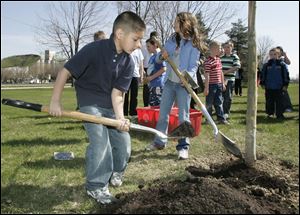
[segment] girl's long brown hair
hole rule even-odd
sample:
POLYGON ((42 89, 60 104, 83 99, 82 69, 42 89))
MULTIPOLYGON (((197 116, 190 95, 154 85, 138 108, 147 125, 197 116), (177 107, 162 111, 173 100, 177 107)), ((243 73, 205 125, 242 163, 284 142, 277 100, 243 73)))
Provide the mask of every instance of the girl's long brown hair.
MULTIPOLYGON (((207 51, 207 46, 204 42, 205 38, 205 35, 201 33, 198 22, 196 18, 192 13, 186 12, 182 12, 176 15, 179 23, 179 27, 181 32, 185 38, 191 38, 193 46, 197 48, 203 53, 207 51)), ((177 45, 178 47, 180 42, 180 37, 178 33, 173 34, 173 38, 175 38, 177 45)))

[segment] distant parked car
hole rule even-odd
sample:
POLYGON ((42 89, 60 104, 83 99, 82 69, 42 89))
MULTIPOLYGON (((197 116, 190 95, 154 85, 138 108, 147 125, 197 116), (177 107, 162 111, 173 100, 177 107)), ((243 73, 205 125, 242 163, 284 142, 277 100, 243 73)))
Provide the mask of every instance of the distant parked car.
POLYGON ((31 79, 29 83, 32 84, 36 84, 39 83, 37 84, 41 83, 41 80, 37 78, 33 78, 35 79, 31 79))

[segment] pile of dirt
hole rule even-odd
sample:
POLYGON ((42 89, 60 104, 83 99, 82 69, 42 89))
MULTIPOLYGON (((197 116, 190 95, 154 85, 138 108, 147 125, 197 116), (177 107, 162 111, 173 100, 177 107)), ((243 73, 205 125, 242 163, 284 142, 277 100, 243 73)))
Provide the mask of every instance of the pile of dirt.
POLYGON ((232 160, 228 163, 207 165, 197 166, 190 166, 186 168, 187 174, 186 180, 182 181, 178 181, 162 182, 158 180, 149 185, 138 185, 141 191, 133 193, 116 195, 120 202, 100 208, 99 213, 119 213, 142 214, 162 214, 166 213, 178 214, 213 213, 217 214, 224 213, 239 214, 243 213, 260 214, 299 214, 299 167, 295 166, 288 162, 282 162, 262 156, 256 162, 255 167, 249 168, 244 164, 242 160, 232 160))

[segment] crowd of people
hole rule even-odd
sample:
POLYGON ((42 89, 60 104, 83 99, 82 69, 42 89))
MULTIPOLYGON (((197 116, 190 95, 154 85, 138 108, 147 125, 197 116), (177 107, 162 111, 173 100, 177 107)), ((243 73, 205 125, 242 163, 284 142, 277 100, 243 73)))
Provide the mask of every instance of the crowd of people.
MULTIPOLYGON (((234 86, 236 95, 242 96, 241 80, 243 71, 238 55, 233 52, 233 43, 229 41, 222 45, 216 41, 211 41, 206 59, 204 57, 208 48, 204 41, 205 37, 198 28, 198 21, 193 14, 186 12, 178 13, 174 21, 174 32, 167 40, 162 51, 158 47, 157 40, 158 36, 157 32, 152 32, 144 45, 142 43, 146 26, 143 20, 136 14, 127 10, 116 17, 113 26, 112 33, 108 39, 103 31, 99 31, 94 34, 94 41, 86 45, 65 64, 63 69, 59 72, 53 89, 49 113, 54 116, 62 116, 61 96, 68 77, 72 76, 75 80, 75 87, 79 112, 111 118, 118 120, 118 127, 114 128, 99 124, 84 122, 85 130, 89 139, 89 144, 86 150, 86 194, 102 204, 108 204, 117 200, 109 191, 109 185, 116 186, 121 186, 123 178, 131 153, 131 141, 129 131, 130 122, 127 116, 135 116, 138 103, 138 95, 139 85, 143 85, 143 98, 144 106, 159 106, 160 113, 156 128, 167 135, 169 115, 172 108, 175 104, 179 111, 179 122, 191 121, 189 111, 191 104, 195 105, 191 100, 191 96, 186 89, 168 62, 168 58, 174 62, 180 71, 188 73, 196 82, 203 79, 199 71, 204 71, 205 83, 199 83, 206 98, 206 104, 209 114, 213 114, 212 108, 214 107, 218 123, 229 125, 234 86)), ((276 114, 277 118, 284 118, 283 112, 291 106, 287 90, 289 79, 287 66, 290 62, 285 52, 279 47, 270 50, 270 59, 263 67, 260 78, 260 84, 266 89, 266 111, 269 117, 276 114), (282 103, 284 97, 286 102, 282 103)), ((187 159, 190 146, 190 138, 180 138, 175 148, 178 154, 178 159, 187 159)), ((147 146, 145 150, 161 150, 165 148, 168 140, 155 136, 152 142, 147 146)))

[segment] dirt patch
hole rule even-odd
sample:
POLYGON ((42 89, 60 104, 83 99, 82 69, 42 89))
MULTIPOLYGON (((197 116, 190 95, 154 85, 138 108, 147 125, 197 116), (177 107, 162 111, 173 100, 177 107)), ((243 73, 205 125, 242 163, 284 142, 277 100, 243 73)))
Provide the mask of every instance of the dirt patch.
POLYGON ((190 166, 186 168, 187 176, 185 180, 179 181, 162 182, 158 180, 149 185, 138 185, 140 192, 125 194, 118 194, 119 202, 113 205, 102 207, 100 213, 105 213, 156 214, 184 214, 207 213, 216 213, 214 214, 227 213, 238 214, 242 213, 257 214, 299 214, 299 167, 287 162, 273 160, 264 156, 259 156, 254 168, 249 168, 240 160, 229 159, 227 163, 216 164, 202 163, 201 166, 190 166))

